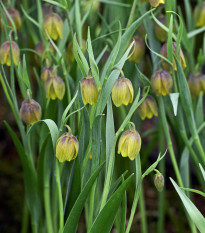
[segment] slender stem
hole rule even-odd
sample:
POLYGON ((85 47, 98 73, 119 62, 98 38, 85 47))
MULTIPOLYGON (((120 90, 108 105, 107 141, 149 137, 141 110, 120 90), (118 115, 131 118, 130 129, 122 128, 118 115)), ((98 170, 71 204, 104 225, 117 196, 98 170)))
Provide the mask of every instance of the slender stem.
POLYGON ((135 213, 136 209, 140 194, 141 186, 141 184, 138 185, 140 186, 136 188, 136 191, 132 207, 130 216, 129 220, 125 233, 129 233, 131 228, 132 223, 135 213))
POLYGON ((90 199, 89 211, 88 220, 88 227, 87 231, 89 232, 90 229, 92 225, 93 221, 94 212, 95 192, 97 183, 96 180, 91 190, 90 199))
POLYGON ((50 201, 50 189, 49 185, 45 185, 47 186, 44 186, 44 201, 45 209, 46 217, 47 229, 48 233, 53 233, 52 220, 51 216, 50 201))
POLYGON ((127 25, 127 28, 130 26, 133 21, 134 16, 137 3, 137 0, 134 0, 133 3, 130 14, 127 25))
POLYGON ((64 232, 63 231, 64 222, 63 211, 63 206, 62 193, 61 188, 60 177, 59 166, 57 158, 56 160, 56 177, 57 189, 58 195, 59 211, 59 215, 60 229, 60 233, 64 232))
POLYGON ((111 151, 109 164, 106 177, 105 179, 105 183, 103 193, 102 200, 101 204, 100 211, 102 210, 106 203, 108 194, 109 192, 111 180, 112 173, 114 168, 115 154, 115 147, 117 139, 117 138, 116 136, 114 144, 111 151))
POLYGON ((147 224, 146 213, 144 199, 143 187, 141 184, 141 188, 139 200, 140 213, 141 225, 141 232, 143 233, 147 233, 147 224))
POLYGON ((183 187, 183 184, 181 176, 179 170, 178 165, 176 160, 175 155, 171 138, 170 134, 166 117, 165 109, 164 105, 163 98, 162 96, 159 96, 159 104, 160 114, 164 131, 166 138, 170 155, 173 166, 177 180, 180 186, 183 187))
POLYGON ((22 226, 21 231, 21 233, 27 233, 28 231, 28 225, 29 215, 28 208, 26 203, 26 199, 24 202, 23 213, 22 217, 22 221, 21 228, 22 226))
MULTIPOLYGON (((157 231, 158 233, 162 233, 164 232, 164 228, 165 210, 164 206, 165 204, 165 187, 162 192, 158 192, 158 216, 157 231)), ((164 151, 164 136, 162 128, 162 123, 160 117, 159 119, 159 147, 160 151, 164 151)), ((164 178, 166 173, 165 170, 165 159, 161 160, 159 164, 159 168, 161 172, 164 176, 164 178)))

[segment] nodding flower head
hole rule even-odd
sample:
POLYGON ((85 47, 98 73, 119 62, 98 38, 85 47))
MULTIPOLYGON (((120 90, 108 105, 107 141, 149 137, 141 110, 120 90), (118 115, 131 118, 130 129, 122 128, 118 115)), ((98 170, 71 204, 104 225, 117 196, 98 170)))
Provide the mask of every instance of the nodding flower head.
MULTIPOLYGON (((10 45, 9 41, 7 41, 3 43, 0 48, 0 63, 4 65, 4 64, 8 66, 11 66, 11 58, 10 49, 10 45)), ((12 41, 11 43, 11 47, 13 60, 13 64, 16 66, 18 65, 20 58, 20 51, 18 46, 16 42, 12 41)))
POLYGON ((69 128, 69 132, 67 132, 60 136, 58 140, 57 139, 56 148, 56 156, 60 162, 69 161, 70 161, 76 158, 78 153, 79 147, 79 143, 76 137, 72 135, 72 133, 70 127, 69 128))
POLYGON ((97 97, 98 93, 96 84, 94 78, 91 76, 89 76, 81 80, 80 84, 81 86, 81 93, 83 102, 86 106, 86 104, 95 105, 93 104, 97 103, 97 97))
MULTIPOLYGON (((5 13, 4 15, 6 19, 9 26, 12 27, 13 27, 12 23, 10 19, 11 18, 13 22, 15 25, 16 29, 19 29, 21 26, 21 17, 19 11, 17 9, 9 7, 9 8, 6 9, 10 17, 9 19, 8 15, 5 13)), ((3 20, 1 16, 0 17, 1 24, 0 25, 2 29, 3 27, 3 20)))
POLYGON ((44 35, 47 40, 49 39, 48 36, 49 35, 53 40, 57 40, 58 38, 62 39, 63 35, 63 21, 59 15, 55 13, 50 13, 45 16, 43 20, 43 24, 42 26, 44 35))
POLYGON ((33 125, 33 124, 41 119, 41 105, 40 107, 39 103, 32 99, 27 99, 23 101, 20 110, 20 116, 23 122, 27 124, 28 125, 33 125))
POLYGON ((141 138, 138 132, 134 129, 130 130, 128 130, 124 132, 121 136, 119 140, 118 147, 118 154, 120 154, 124 157, 129 157, 130 160, 134 160, 139 153, 139 152, 141 148, 141 138))
MULTIPOLYGON (((182 67, 182 68, 186 68, 186 61, 183 53, 181 47, 179 50, 179 57, 182 67)), ((168 58, 167 47, 167 43, 164 43, 160 51, 160 54, 166 58, 168 58)), ((162 64, 163 68, 167 70, 168 71, 172 70, 170 69, 170 65, 165 61, 163 59, 162 64)), ((177 43, 173 42, 173 51, 174 55, 178 55, 176 53, 176 44, 177 43)), ((176 72, 177 68, 176 63, 173 57, 173 68, 176 72)))
POLYGON ((164 96, 170 94, 173 84, 173 80, 171 75, 170 74, 170 73, 165 70, 164 70, 158 69, 160 70, 155 71, 151 78, 151 86, 153 90, 157 96, 162 95, 164 96))
POLYGON ((115 82, 112 89, 112 100, 115 106, 118 107, 122 105, 129 105, 127 104, 132 103, 134 95, 134 92, 132 84, 130 80, 124 77, 119 77, 115 82))
POLYGON ((150 95, 148 95, 140 105, 137 109, 137 111, 141 119, 144 120, 146 118, 150 119, 155 116, 158 116, 158 111, 156 102, 154 98, 150 95))
POLYGON ((201 91, 204 95, 205 91, 205 75, 201 73, 195 72, 194 72, 190 74, 188 78, 188 83, 189 87, 192 97, 196 97, 195 98, 199 96, 201 91))
MULTIPOLYGON (((155 35, 160 42, 165 42, 167 39, 167 35, 168 35, 166 31, 160 26, 155 22, 154 25, 154 29, 155 35)), ((166 26, 167 22, 166 24, 166 16, 162 14, 157 17, 157 18, 162 24, 166 26)))

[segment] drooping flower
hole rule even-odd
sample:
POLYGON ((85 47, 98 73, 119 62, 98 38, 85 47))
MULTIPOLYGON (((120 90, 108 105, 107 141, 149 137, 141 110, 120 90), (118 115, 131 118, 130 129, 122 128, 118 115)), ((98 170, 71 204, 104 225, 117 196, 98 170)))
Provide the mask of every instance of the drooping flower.
MULTIPOLYGON (((10 45, 9 41, 4 42, 1 46, 0 51, 0 63, 4 65, 4 64, 8 66, 11 66, 11 62, 10 49, 10 45)), ((13 64, 16 66, 18 65, 20 58, 20 51, 18 46, 16 42, 12 41, 11 43, 11 47, 13 60, 13 64)))

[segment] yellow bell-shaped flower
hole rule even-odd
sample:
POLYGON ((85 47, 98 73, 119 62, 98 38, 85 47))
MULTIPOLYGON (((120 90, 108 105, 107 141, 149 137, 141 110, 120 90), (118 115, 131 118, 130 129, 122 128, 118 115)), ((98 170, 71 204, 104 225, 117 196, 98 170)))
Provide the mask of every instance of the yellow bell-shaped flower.
POLYGON ((59 15, 55 13, 50 13, 45 16, 43 20, 43 24, 42 26, 44 35, 47 40, 49 39, 47 35, 48 32, 48 34, 53 40, 57 40, 58 38, 62 39, 63 35, 63 21, 59 15))
POLYGON ((130 80, 124 77, 120 77, 120 78, 116 80, 113 86, 112 91, 112 100, 115 106, 118 107, 122 105, 129 105, 127 104, 132 103, 134 95, 134 92, 132 84, 130 80))
MULTIPOLYGON (((8 66, 11 66, 11 62, 10 49, 10 45, 9 41, 4 42, 1 46, 0 51, 0 63, 4 65, 4 64, 8 66)), ((12 41, 11 43, 12 55, 13 59, 13 63, 16 67, 18 65, 20 58, 20 51, 18 46, 16 42, 12 41)))
POLYGON ((89 76, 81 80, 80 84, 81 86, 81 93, 83 102, 86 106, 86 104, 95 105, 93 104, 97 103, 97 94, 98 96, 97 88, 94 78, 91 76, 89 76))
POLYGON ((118 154, 120 154, 124 157, 129 157, 130 160, 134 160, 139 153, 139 152, 141 148, 141 138, 138 132, 134 129, 130 130, 128 130, 124 132, 121 136, 119 140, 118 147, 118 154))
POLYGON ((165 96, 169 94, 171 91, 173 85, 173 81, 172 77, 169 72, 165 71, 167 70, 160 70, 162 69, 155 71, 151 78, 151 86, 153 90, 157 96, 161 95, 165 96))
POLYGON ((60 162, 69 161, 70 161, 76 158, 78 153, 79 147, 79 143, 76 137, 72 135, 72 134, 71 130, 69 126, 67 126, 69 130, 69 132, 65 133, 58 138, 56 145, 56 156, 60 162))
POLYGON ((192 97, 198 97, 200 94, 200 92, 205 93, 205 75, 201 73, 194 72, 190 74, 188 78, 188 83, 189 87, 192 97))

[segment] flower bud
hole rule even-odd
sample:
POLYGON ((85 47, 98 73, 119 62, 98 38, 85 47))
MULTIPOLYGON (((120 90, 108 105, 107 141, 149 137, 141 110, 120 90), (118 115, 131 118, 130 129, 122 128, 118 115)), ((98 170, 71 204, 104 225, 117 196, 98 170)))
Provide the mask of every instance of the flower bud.
MULTIPOLYGON (((49 44, 49 48, 48 46, 47 50, 45 50, 45 46, 44 46, 43 42, 39 42, 35 47, 35 50, 39 55, 42 59, 50 58, 50 57, 49 53, 54 54, 55 51, 53 46, 51 45, 53 44, 49 44)), ((35 58, 38 64, 40 64, 40 60, 38 56, 35 56, 35 58)))
POLYGON ((205 1, 204 1, 199 5, 201 6, 196 7, 194 11, 194 17, 196 21, 196 26, 199 27, 204 27, 205 25, 205 1))
POLYGON ((52 74, 52 75, 48 77, 44 85, 45 85, 46 97, 51 99, 54 100, 57 98, 61 100, 62 100, 65 93, 65 85, 62 79, 56 74, 52 74))
MULTIPOLYGON (((11 64, 10 49, 10 45, 9 41, 4 42, 1 46, 0 51, 0 63, 4 65, 4 64, 8 66, 12 65, 11 64)), ((12 41, 11 43, 12 55, 13 59, 13 63, 16 67, 18 65, 20 58, 20 51, 18 46, 16 42, 12 41)))
POLYGON ((122 105, 128 105, 128 103, 132 103, 134 94, 134 92, 132 84, 130 80, 124 77, 120 77, 120 78, 116 80, 112 89, 112 100, 115 106, 118 107, 122 105))
POLYGON ((49 39, 47 35, 48 34, 53 40, 57 40, 58 38, 62 39, 63 33, 63 21, 59 15, 55 13, 51 13, 46 15, 43 20, 43 23, 42 28, 43 26, 43 31, 44 35, 47 40, 49 39))
POLYGON ((70 161, 76 158, 78 153, 79 148, 79 144, 77 139, 76 137, 72 135, 71 131, 65 133, 58 138, 56 145, 56 156, 60 162, 69 161, 70 161))
MULTIPOLYGON (((72 40, 68 45, 68 47, 67 52, 69 61, 72 62, 75 60, 73 49, 73 45, 72 40)), ((81 50, 84 54, 86 50, 86 42, 83 38, 82 40, 82 46, 81 50)))
POLYGON ((149 1, 149 2, 152 7, 156 7, 160 4, 165 4, 165 0, 145 0, 141 0, 141 2, 148 2, 149 1))
POLYGON ((86 104, 95 105, 93 104, 97 103, 97 86, 96 86, 94 78, 90 76, 87 77, 81 80, 80 84, 81 86, 81 93, 83 102, 86 106, 86 104))
POLYGON ((44 67, 41 74, 41 79, 43 83, 45 83, 47 79, 53 75, 53 67, 44 67))
MULTIPOLYGON (((161 42, 165 42, 167 39, 167 32, 155 22, 154 25, 154 30, 156 38, 161 42)), ((161 15, 156 18, 162 23, 162 24, 166 26, 166 16, 161 14, 161 15)))
POLYGON ((191 73, 188 78, 188 83, 191 94, 193 97, 197 97, 200 95, 200 91, 201 92, 205 93, 205 75, 201 73, 191 73))
MULTIPOLYGON (((182 53, 181 47, 179 51, 180 60, 182 67, 182 68, 186 68, 186 63, 183 52, 182 53)), ((160 54, 166 58, 168 58, 167 47, 167 43, 164 43, 161 49, 160 54)), ((162 66, 168 71, 170 71, 170 66, 167 62, 163 60, 162 62, 162 66)), ((177 43, 173 42, 173 52, 176 56, 176 44, 177 43)), ((176 72, 177 68, 176 63, 173 57, 173 68, 176 72)))
POLYGON ((41 107, 35 100, 31 99, 27 99, 23 101, 20 110, 20 116, 23 122, 24 122, 28 125, 33 125, 33 124, 41 119, 41 107))
POLYGON ((160 70, 162 69, 155 71, 151 78, 151 86, 153 90, 157 96, 161 95, 165 96, 169 94, 171 91, 173 85, 173 81, 172 77, 169 72, 165 71, 167 70, 160 70))
MULTIPOLYGON (((14 8, 7 8, 7 11, 9 15, 13 21, 16 27, 16 29, 19 29, 21 25, 21 18, 19 12, 19 11, 14 8)), ((9 18, 6 13, 4 15, 6 19, 9 26, 12 27, 12 24, 9 18)), ((1 23, 1 27, 3 26, 1 23)), ((3 21, 3 19, 0 20, 3 21)))
POLYGON ((141 104, 138 108, 137 111, 141 119, 144 120, 146 118, 150 119, 154 116, 158 116, 158 114, 157 105, 155 99, 150 95, 148 95, 141 104))
POLYGON ((162 174, 158 172, 157 172, 154 177, 154 182, 156 189, 160 192, 162 192, 164 187, 164 178, 162 174))
POLYGON ((124 157, 129 157, 130 160, 134 160, 139 153, 141 146, 141 138, 138 132, 134 129, 130 130, 128 130, 124 132, 121 136, 119 140, 118 147, 118 154, 120 154, 124 157))
POLYGON ((132 54, 129 58, 128 60, 136 63, 139 63, 143 57, 145 52, 145 47, 144 42, 142 38, 135 36, 137 37, 133 37, 129 43, 128 48, 133 41, 134 41, 134 45, 133 46, 134 52, 132 51, 129 53, 132 54))

